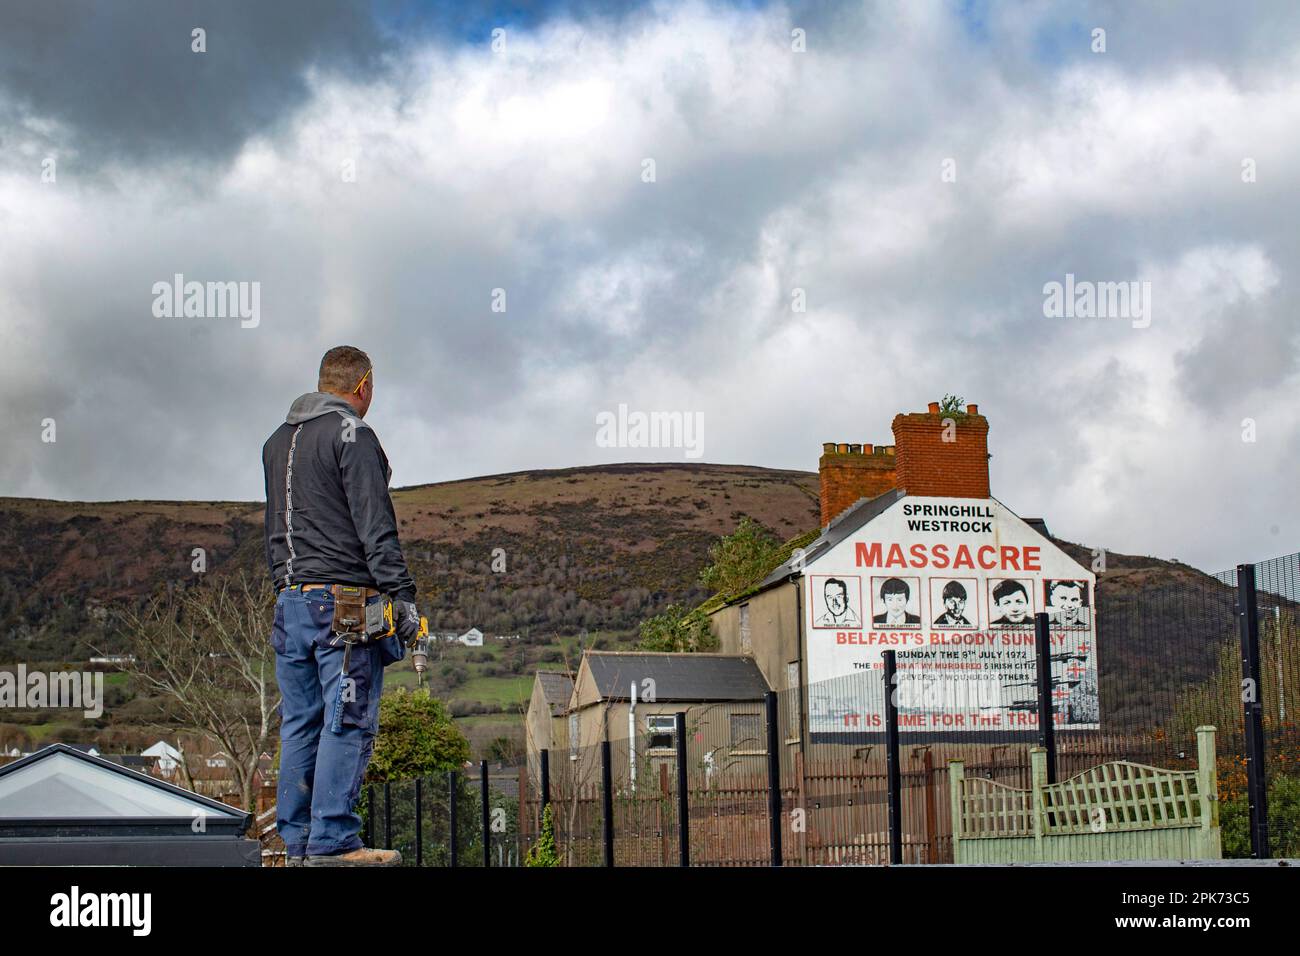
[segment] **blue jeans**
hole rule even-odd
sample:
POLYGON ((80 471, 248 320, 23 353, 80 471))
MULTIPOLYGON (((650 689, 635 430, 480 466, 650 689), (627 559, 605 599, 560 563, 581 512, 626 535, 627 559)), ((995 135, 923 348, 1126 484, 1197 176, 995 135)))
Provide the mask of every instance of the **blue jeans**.
POLYGON ((332 855, 362 847, 359 835, 361 820, 355 809, 376 736, 384 665, 405 656, 398 638, 391 636, 369 646, 353 645, 349 669, 350 683, 344 685, 341 733, 332 732, 345 648, 332 632, 334 597, 326 587, 304 592, 296 587, 283 589, 277 597, 272 643, 276 653, 276 674, 281 693, 281 750, 277 800, 277 828, 289 856, 332 855))

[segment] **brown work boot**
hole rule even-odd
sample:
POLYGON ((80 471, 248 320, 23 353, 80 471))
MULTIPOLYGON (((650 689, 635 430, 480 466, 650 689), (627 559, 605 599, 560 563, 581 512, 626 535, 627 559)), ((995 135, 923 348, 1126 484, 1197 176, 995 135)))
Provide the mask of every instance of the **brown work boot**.
POLYGON ((343 854, 307 856, 306 865, 310 867, 323 866, 394 866, 401 863, 401 855, 399 851, 361 847, 343 854))

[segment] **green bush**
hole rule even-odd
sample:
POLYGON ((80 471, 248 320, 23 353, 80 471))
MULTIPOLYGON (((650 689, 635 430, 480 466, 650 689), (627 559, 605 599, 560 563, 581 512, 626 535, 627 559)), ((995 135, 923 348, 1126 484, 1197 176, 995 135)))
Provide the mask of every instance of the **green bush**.
POLYGON ((641 624, 639 649, 646 651, 693 652, 713 650, 716 646, 716 640, 713 635, 707 618, 699 609, 689 610, 680 605, 672 604, 663 613, 648 619, 641 624))
POLYGON ((461 768, 470 758, 470 748, 467 739, 453 721, 444 703, 424 690, 410 692, 400 689, 381 698, 379 730, 366 776, 367 782, 414 779, 461 768))
POLYGON ((946 417, 966 417, 966 403, 964 398, 946 393, 940 403, 940 414, 946 417))
POLYGON ((525 858, 525 867, 557 867, 561 865, 555 843, 554 826, 551 804, 547 804, 544 810, 541 829, 537 842, 528 851, 525 858))
MULTIPOLYGON (((1300 778, 1277 774, 1269 784, 1267 794, 1270 850, 1274 858, 1300 858, 1300 778)), ((1220 804, 1220 825, 1223 854, 1224 858, 1249 858, 1251 854, 1249 827, 1249 809, 1245 793, 1220 804)))
POLYGON ((466 682, 469 676, 468 671, 463 665, 446 662, 439 669, 439 675, 446 684, 448 688, 454 688, 460 686, 466 682))
POLYGON ((711 591, 730 599, 760 580, 778 563, 781 545, 779 541, 761 525, 744 515, 735 532, 714 544, 709 551, 710 564, 702 570, 699 576, 700 583, 711 591))

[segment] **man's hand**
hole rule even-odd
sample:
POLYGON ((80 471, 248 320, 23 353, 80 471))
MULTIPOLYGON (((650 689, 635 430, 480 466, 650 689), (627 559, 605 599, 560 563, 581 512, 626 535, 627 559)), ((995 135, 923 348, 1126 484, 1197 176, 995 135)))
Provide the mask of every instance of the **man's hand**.
POLYGON ((419 613, 414 602, 395 600, 393 606, 394 627, 396 634, 405 645, 412 646, 420 634, 421 626, 419 613))

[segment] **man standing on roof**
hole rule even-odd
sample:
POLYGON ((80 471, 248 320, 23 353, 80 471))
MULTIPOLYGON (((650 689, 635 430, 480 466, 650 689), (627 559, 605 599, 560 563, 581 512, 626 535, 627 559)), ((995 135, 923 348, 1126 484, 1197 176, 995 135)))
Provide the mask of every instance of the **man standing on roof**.
POLYGON ((281 754, 277 802, 277 829, 285 844, 287 865, 331 866, 394 865, 401 860, 398 852, 365 848, 359 836, 361 818, 354 812, 377 732, 384 666, 404 657, 403 645, 414 641, 420 628, 415 586, 402 554, 388 484, 392 473, 377 436, 362 420, 373 398, 374 376, 370 358, 359 349, 343 345, 326 352, 320 366, 317 391, 300 396, 262 449, 267 499, 265 522, 266 558, 277 592, 272 641, 282 702, 281 754), (341 623, 366 615, 364 606, 380 602, 386 594, 392 601, 395 635, 345 648, 341 623))

